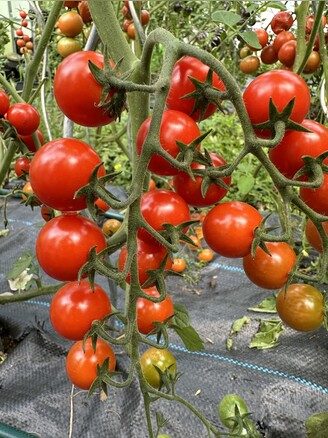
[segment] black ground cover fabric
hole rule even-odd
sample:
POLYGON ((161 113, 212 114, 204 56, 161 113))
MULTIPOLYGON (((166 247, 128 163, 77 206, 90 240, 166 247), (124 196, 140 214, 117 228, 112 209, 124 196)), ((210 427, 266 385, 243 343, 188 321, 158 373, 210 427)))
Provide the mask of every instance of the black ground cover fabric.
MULTIPOLYGON (((219 402, 226 393, 237 393, 245 399, 254 420, 260 424, 266 438, 305 438, 304 420, 315 412, 328 411, 328 371, 327 362, 328 334, 323 328, 313 333, 299 333, 286 328, 277 348, 266 350, 252 350, 247 345, 259 326, 256 317, 270 318, 271 315, 256 315, 246 310, 272 293, 252 285, 241 268, 241 261, 218 257, 200 272, 199 281, 192 285, 174 277, 168 279, 168 290, 174 302, 184 304, 188 309, 192 324, 205 341, 206 351, 193 353, 187 351, 178 337, 172 334, 170 349, 175 356, 182 376, 177 385, 177 392, 200 410, 221 429, 216 411, 219 402), (244 315, 252 316, 252 321, 234 339, 232 351, 226 351, 226 341, 232 322, 244 315)), ((142 400, 136 379, 129 388, 121 390, 110 387, 107 400, 101 402, 99 392, 89 398, 86 392, 75 389, 71 398, 71 386, 65 374, 65 356, 72 343, 59 337, 53 330, 49 321, 49 306, 52 296, 42 296, 27 302, 10 304, 0 307, 0 333, 12 336, 19 342, 0 367, 0 422, 10 425, 44 438, 68 437, 71 426, 73 438, 147 438, 147 432, 142 400)), ((41 221, 39 211, 22 206, 16 201, 11 201, 9 207, 9 236, 0 239, 0 292, 9 291, 6 275, 15 260, 27 249, 34 251, 34 245, 41 221)), ((163 433, 170 433, 173 438, 186 438, 207 437, 207 432, 197 418, 176 402, 159 401, 153 404, 153 409, 162 412, 169 422, 163 433)), ((116 349, 118 370, 126 377, 129 363, 125 351, 116 349)), ((119 288, 117 306, 122 309, 124 293, 119 288)), ((98 277, 96 281, 108 290, 107 281, 98 277)))

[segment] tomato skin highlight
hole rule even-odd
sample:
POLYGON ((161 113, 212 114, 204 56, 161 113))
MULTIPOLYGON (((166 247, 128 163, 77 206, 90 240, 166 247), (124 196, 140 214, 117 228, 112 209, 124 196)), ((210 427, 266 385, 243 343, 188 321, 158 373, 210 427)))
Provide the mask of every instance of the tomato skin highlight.
MULTIPOLYGON (((193 112, 195 103, 195 101, 192 97, 188 98, 183 98, 183 96, 194 91, 195 87, 188 77, 196 78, 198 80, 204 82, 210 68, 197 59, 190 56, 184 56, 176 63, 172 72, 170 89, 167 99, 167 106, 169 109, 181 111, 187 114, 196 121, 199 121, 200 117, 200 108, 193 112)), ((223 83, 216 73, 213 73, 212 86, 224 92, 225 88, 223 83)), ((206 110, 201 120, 203 120, 209 117, 217 110, 217 106, 212 103, 208 103, 206 110)))
MULTIPOLYGON (((116 118, 104 113, 104 109, 98 107, 100 100, 102 90, 102 86, 98 83, 92 75, 87 62, 90 61, 100 68, 104 69, 104 58, 101 53, 90 51, 78 51, 66 57, 59 65, 54 77, 54 95, 58 106, 65 115, 75 123, 83 126, 92 127, 96 127, 106 125, 112 122, 116 118)), ((115 93, 114 89, 108 94, 108 99, 115 93)))
POLYGON ((212 208, 207 214, 202 225, 204 238, 209 247, 217 253, 225 257, 236 258, 243 257, 250 253, 252 241, 253 241, 255 228, 259 226, 262 220, 261 214, 252 206, 243 202, 235 201, 230 202, 224 202, 212 208))
POLYGON ((292 269, 296 260, 296 255, 293 249, 286 242, 265 242, 267 248, 271 255, 268 255, 264 250, 259 247, 256 250, 254 258, 249 254, 243 258, 243 267, 247 276, 253 283, 262 288, 267 289, 277 289, 282 287, 287 282, 289 273, 292 269))
POLYGON ((292 284, 288 286, 287 291, 283 289, 280 291, 277 297, 276 306, 278 314, 284 323, 294 330, 306 332, 316 330, 322 325, 324 318, 324 301, 322 293, 313 286, 305 284, 292 284))
POLYGON ((51 302, 50 309, 50 320, 55 331, 66 339, 75 340, 82 340, 84 336, 90 329, 93 321, 102 319, 111 312, 111 303, 104 289, 95 283, 93 292, 88 281, 83 280, 79 283, 78 281, 70 282, 60 288, 55 294, 51 302))
POLYGON ((106 241, 102 232, 94 222, 81 216, 74 214, 63 214, 52 219, 44 225, 39 234, 36 241, 36 255, 42 269, 51 277, 61 281, 73 281, 77 280, 79 270, 87 261, 89 252, 92 247, 96 246, 96 251, 99 252, 106 247, 106 241))
POLYGON ((176 370, 176 361, 173 355, 167 350, 159 349, 155 348, 151 348, 146 350, 140 358, 140 363, 143 374, 148 384, 155 388, 160 388, 161 384, 161 379, 160 375, 154 365, 158 367, 163 372, 169 368, 169 372, 173 375, 176 370))
MULTIPOLYGON (((194 120, 186 114, 182 112, 174 110, 167 110, 163 112, 163 114, 160 129, 159 141, 163 149, 167 151, 173 158, 176 158, 180 151, 176 143, 178 141, 188 144, 190 143, 200 136, 200 131, 198 126, 194 120)), ((171 165, 162 157, 158 154, 154 154, 150 160, 148 167, 149 170, 155 174, 165 176, 172 176, 177 174, 178 170, 171 165)), ((152 116, 150 116, 143 122, 138 131, 136 141, 137 153, 140 155, 150 127, 152 116)))
MULTIPOLYGON (((156 303, 150 301, 145 298, 137 298, 137 324, 139 332, 146 335, 152 331, 155 327, 154 322, 162 322, 166 319, 174 314, 174 308, 172 300, 168 294, 167 294, 164 300, 160 302, 156 303)), ((145 293, 151 297, 159 297, 160 295, 156 287, 150 287, 146 289, 143 289, 145 293)))
MULTIPOLYGON (((30 170, 30 180, 34 191, 40 200, 45 204, 54 209, 61 211, 78 211, 86 208, 86 200, 85 196, 74 197, 77 190, 89 183, 90 177, 95 167, 101 163, 101 159, 98 155, 88 144, 76 139, 70 138, 61 138, 49 142, 37 151, 31 163, 30 170)), ((98 176, 103 176, 105 173, 104 167, 99 167, 98 176)))
POLYGON ((93 350, 91 339, 89 337, 85 343, 85 350, 83 352, 82 341, 80 340, 73 344, 73 345, 69 351, 66 360, 66 371, 68 377, 73 384, 81 389, 89 390, 93 382, 97 377, 97 364, 102 365, 105 359, 109 357, 109 370, 114 371, 116 367, 116 358, 111 346, 100 338, 97 338, 96 351, 93 350))

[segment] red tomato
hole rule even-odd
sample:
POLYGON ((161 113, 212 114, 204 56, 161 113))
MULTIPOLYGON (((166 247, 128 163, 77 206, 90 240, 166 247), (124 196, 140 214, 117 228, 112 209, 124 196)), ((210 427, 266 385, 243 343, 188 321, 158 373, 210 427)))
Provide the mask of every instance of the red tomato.
POLYGON ((70 11, 66 12, 60 16, 57 22, 57 26, 61 32, 63 34, 68 37, 74 37, 78 35, 82 32, 83 26, 83 21, 81 17, 77 12, 73 11, 70 11))
POLYGON ((24 19, 28 16, 27 15, 26 11, 22 10, 19 12, 19 14, 22 19, 24 19))
MULTIPOLYGON (((25 202, 28 199, 29 195, 35 194, 34 193, 34 192, 29 181, 28 180, 24 186, 23 186, 22 190, 24 193, 22 194, 22 198, 25 202)), ((33 206, 37 206, 41 204, 37 197, 34 197, 31 201, 30 205, 33 206)))
MULTIPOLYGON (((172 157, 176 158, 180 151, 176 142, 179 141, 188 144, 190 143, 200 136, 200 131, 194 120, 183 112, 172 110, 166 110, 163 114, 160 129, 160 136, 159 140, 162 148, 168 152, 172 157)), ((163 158, 157 154, 154 154, 149 162, 148 169, 158 175, 172 176, 177 174, 178 170, 176 169, 163 158)), ((152 116, 150 116, 141 125, 138 132, 136 141, 137 153, 140 155, 150 127, 152 116)))
POLYGON ((243 258, 243 267, 247 276, 253 283, 262 288, 269 289, 277 289, 282 287, 287 282, 289 273, 292 269, 296 260, 296 255, 293 249, 286 242, 266 242, 266 245, 271 255, 269 255, 259 247, 256 250, 254 258, 249 254, 243 258))
POLYGON ((174 375, 176 370, 176 361, 173 355, 169 351, 164 349, 151 348, 146 350, 140 358, 140 363, 143 374, 148 384, 155 388, 160 388, 162 384, 162 380, 160 375, 156 368, 157 366, 163 373, 167 370, 170 374, 174 375))
MULTIPOLYGON (((104 109, 97 106, 99 104, 102 90, 102 86, 97 82, 91 73, 88 64, 89 60, 100 68, 104 68, 104 59, 101 53, 90 51, 78 51, 66 57, 60 64, 55 74, 54 81, 54 93, 56 101, 59 107, 64 114, 75 123, 84 126, 94 127, 106 125, 115 120, 116 116, 112 116, 104 113, 104 109)), ((115 93, 114 89, 108 94, 108 100, 115 93)))
POLYGON ((92 22, 92 18, 88 4, 88 2, 86 1, 81 1, 78 6, 78 10, 84 23, 88 23, 92 22))
POLYGON ((17 159, 14 166, 14 170, 17 176, 19 177, 25 174, 25 175, 29 173, 30 166, 30 162, 29 158, 25 157, 21 157, 17 159))
POLYGON ((23 135, 30 135, 34 133, 37 129, 39 125, 40 121, 40 117, 38 111, 31 105, 27 103, 16 103, 11 105, 7 112, 6 118, 16 129, 18 134, 23 135))
MULTIPOLYGON (((182 98, 187 94, 192 93, 196 88, 189 78, 190 77, 197 79, 199 81, 204 82, 207 76, 209 69, 209 67, 197 59, 189 56, 184 56, 176 63, 172 72, 171 85, 167 99, 167 106, 169 109, 181 111, 191 116, 194 120, 199 121, 200 115, 200 111, 198 108, 194 113, 195 99, 193 98, 182 98)), ((217 107, 216 105, 205 100, 204 105, 203 106, 207 109, 201 119, 205 119, 211 116, 216 111, 217 107)), ((223 83, 216 73, 213 73, 212 86, 224 92, 225 88, 223 83)))
MULTIPOLYGON (((301 124, 312 132, 303 132, 291 130, 287 130, 282 141, 277 146, 270 150, 269 155, 270 159, 280 172, 290 179, 292 179, 298 170, 305 166, 301 156, 307 155, 315 157, 328 150, 328 129, 323 125, 313 120, 305 119, 301 124)), ((324 159, 324 163, 328 164, 328 159, 324 159)))
POLYGON ((43 219, 47 222, 51 220, 54 216, 55 218, 54 210, 47 206, 43 204, 41 207, 41 215, 43 219))
POLYGON ((141 10, 140 14, 140 18, 142 26, 145 26, 149 23, 150 19, 150 14, 148 10, 142 9, 144 10, 141 10))
POLYGON ((277 54, 282 46, 286 43, 290 41, 295 41, 295 37, 293 33, 289 31, 283 31, 278 35, 276 36, 273 42, 273 47, 277 54))
MULTIPOLYGON (((305 30, 307 34, 310 34, 313 28, 314 20, 314 15, 309 15, 306 19, 306 30, 305 30)), ((325 27, 327 23, 327 20, 325 16, 322 16, 322 27, 325 27)))
POLYGON ((203 233, 205 240, 210 248, 222 256, 234 258, 243 257, 250 253, 252 241, 253 241, 255 228, 259 226, 262 220, 261 214, 252 206, 243 202, 234 201, 232 202, 224 202, 211 209, 207 214, 203 222, 203 233))
MULTIPOLYGON (((40 200, 48 206, 61 211, 77 211, 86 208, 86 201, 85 196, 80 196, 74 199, 76 191, 88 183, 92 172, 97 165, 101 163, 101 160, 97 153, 87 144, 79 140, 71 138, 61 138, 49 142, 37 151, 31 163, 30 172, 30 180, 34 191, 40 200)), ((106 173, 102 166, 98 172, 98 176, 102 176, 106 173)))
MULTIPOLYGON (((19 137, 31 152, 36 152, 37 149, 36 148, 34 140, 32 136, 33 135, 19 135, 19 137)), ((45 144, 44 143, 44 138, 42 133, 38 128, 36 132, 39 139, 41 145, 45 144)))
POLYGON ((292 40, 283 44, 280 48, 278 54, 278 59, 281 63, 287 67, 289 67, 293 66, 296 54, 296 48, 297 44, 296 40, 292 40))
POLYGON ((324 317, 324 301, 322 293, 313 286, 305 284, 292 284, 288 286, 287 291, 283 288, 278 294, 276 304, 277 312, 284 323, 295 330, 304 332, 316 330, 322 325, 324 317))
POLYGON ((274 64, 278 59, 277 54, 273 46, 274 45, 268 45, 262 49, 260 57, 261 57, 261 60, 264 64, 269 65, 274 64))
POLYGON ((74 281, 66 284, 59 289, 54 296, 51 302, 50 309, 50 320, 57 333, 66 338, 72 340, 82 340, 84 336, 90 329, 93 321, 102 319, 111 312, 111 304, 107 294, 103 288, 96 284, 94 286, 94 290, 92 290, 89 281, 74 281))
POLYGON ((103 365, 105 359, 109 358, 109 370, 114 371, 116 367, 116 358, 111 346, 100 338, 97 339, 96 350, 93 349, 91 338, 88 338, 83 348, 83 341, 77 341, 71 348, 68 353, 66 360, 66 371, 69 379, 74 385, 82 389, 88 390, 91 386, 93 382, 97 377, 97 365, 103 365))
MULTIPOLYGON (((322 252, 323 250, 322 240, 318 231, 316 227, 312 221, 311 220, 307 220, 305 228, 305 234, 308 241, 313 248, 315 248, 318 252, 322 252)), ((322 223, 325 232, 328 236, 328 221, 322 223)))
MULTIPOLYGON (((137 256, 138 270, 139 282, 142 286, 149 278, 147 271, 152 270, 157 270, 168 252, 162 245, 151 245, 139 239, 138 238, 137 247, 137 256)), ((119 255, 118 262, 118 266, 120 271, 122 271, 124 267, 127 257, 127 248, 125 245, 121 250, 119 255)), ((168 258, 164 269, 171 269, 172 261, 168 258)), ((127 283, 131 282, 130 272, 126 278, 127 283)))
POLYGON ((10 106, 10 100, 8 96, 4 91, 0 89, 0 117, 4 116, 7 112, 10 106))
POLYGON ((129 38, 134 40, 136 36, 136 28, 134 23, 133 21, 128 25, 127 29, 127 33, 129 37, 129 38))
POLYGON ((79 269, 87 262, 89 252, 92 247, 96 247, 98 253, 106 247, 106 240, 100 228, 92 221, 84 217, 74 214, 63 214, 52 219, 44 225, 39 234, 36 241, 36 255, 42 269, 51 277, 61 281, 77 281, 79 269))
POLYGON ((323 184, 319 187, 314 189, 301 187, 300 190, 300 196, 303 201, 311 208, 316 212, 324 215, 328 215, 328 174, 323 174, 323 184))
POLYGON ((109 210, 110 208, 110 207, 106 202, 99 198, 97 198, 94 203, 97 209, 97 212, 100 214, 105 212, 109 210))
MULTIPOLYGON (((247 87, 244 92, 243 97, 246 108, 252 124, 258 124, 268 121, 269 117, 269 102, 271 98, 279 111, 282 111, 291 100, 295 98, 294 106, 290 115, 290 119, 298 123, 302 122, 309 111, 310 105, 310 91, 305 81, 299 76, 291 71, 283 70, 271 70, 256 77, 247 87)), ((257 133, 262 136, 268 136, 267 130, 263 130, 257 133)))
MULTIPOLYGON (((173 303, 169 295, 167 294, 164 300, 160 302, 155 303, 148 300, 144 298, 138 298, 136 306, 137 306, 137 324, 139 332, 146 335, 152 331, 155 327, 154 322, 164 322, 168 318, 174 314, 174 308, 173 303)), ((151 297, 159 297, 160 295, 156 287, 151 287, 143 290, 144 292, 151 297)))
POLYGON ((68 8, 70 9, 76 7, 77 7, 80 2, 81 1, 64 1, 64 5, 63 6, 68 8))
POLYGON ((281 11, 276 14, 275 14, 270 23, 272 31, 276 34, 278 34, 283 31, 288 30, 292 26, 294 21, 292 16, 289 12, 285 11, 281 11))
MULTIPOLYGON (((144 194, 141 199, 141 203, 140 207, 141 213, 145 220, 151 226, 157 231, 164 230, 163 224, 168 223, 176 226, 182 223, 190 220, 190 213, 188 205, 180 195, 168 190, 153 190, 144 194)), ((148 232, 143 229, 138 229, 138 237, 148 243, 155 244, 159 244, 148 232)))
MULTIPOLYGON (((176 192, 190 205, 196 207, 204 207, 215 204, 223 198, 228 191, 221 186, 214 183, 210 185, 206 193, 205 197, 202 196, 201 191, 201 186, 204 179, 200 176, 195 175, 195 180, 194 182, 187 173, 180 172, 173 177, 173 186, 176 192)), ((211 158, 214 166, 219 167, 228 163, 219 155, 215 153, 210 153, 211 158)), ((191 163, 191 169, 203 169, 206 167, 197 163, 191 163)), ((231 183, 231 176, 222 179, 228 187, 231 183)))
MULTIPOLYGON (((258 38, 260 44, 262 48, 268 44, 269 37, 268 32, 264 29, 255 29, 254 31, 256 34, 258 38)), ((259 50, 250 46, 248 47, 252 50, 259 50)))

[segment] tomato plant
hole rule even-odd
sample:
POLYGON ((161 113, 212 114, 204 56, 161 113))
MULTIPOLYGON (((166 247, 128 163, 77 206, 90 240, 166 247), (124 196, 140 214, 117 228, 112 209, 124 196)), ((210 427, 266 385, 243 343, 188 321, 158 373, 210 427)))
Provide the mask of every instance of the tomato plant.
POLYGON ((36 255, 40 265, 45 272, 51 277, 63 281, 72 281, 77 280, 78 273, 80 269, 87 261, 89 252, 92 247, 96 247, 97 253, 106 247, 106 241, 102 232, 94 222, 86 218, 76 214, 63 214, 52 219, 44 225, 39 234, 36 241, 36 255))
MULTIPOLYGON (((312 246, 314 248, 319 252, 322 252, 323 250, 322 240, 318 231, 314 224, 311 220, 307 220, 305 228, 305 234, 308 241, 312 246)), ((328 235, 328 222, 323 222, 322 224, 326 234, 328 235)))
MULTIPOLYGON (((173 186, 175 191, 190 205, 196 207, 204 207, 212 205, 221 200, 227 194, 227 189, 215 183, 210 184, 206 193, 205 196, 202 196, 201 187, 203 180, 202 176, 194 175, 195 181, 192 180, 191 176, 184 172, 180 172, 173 177, 173 186)), ((227 164, 225 160, 219 155, 213 152, 210 155, 213 167, 219 167, 227 164)), ((205 169, 205 166, 198 163, 191 163, 191 169, 205 169)), ((229 187, 231 183, 231 176, 222 178, 222 181, 229 187)))
MULTIPOLYGON (((34 191, 41 201, 50 207, 62 211, 77 211, 86 208, 86 201, 85 196, 80 196, 75 199, 75 192, 88 183, 92 172, 96 166, 100 164, 101 160, 97 153, 87 144, 79 140, 71 138, 61 138, 49 142, 37 151, 31 163, 30 172, 30 180, 34 191)), ((98 176, 103 176, 105 173, 104 167, 100 167, 98 171, 98 176)))
MULTIPOLYGON (((252 124, 260 124, 269 120, 269 102, 271 98, 278 111, 282 111, 291 100, 295 98, 294 105, 290 116, 290 120, 300 123, 305 119, 310 107, 310 92, 306 83, 302 78, 293 72, 285 70, 272 70, 258 76, 248 85, 243 94, 244 102, 252 124)), ((267 137, 268 134, 263 130, 258 133, 267 137)))
POLYGON ((237 201, 219 203, 207 213, 202 225, 204 237, 209 247, 217 253, 223 256, 234 258, 243 257, 250 253, 251 249, 251 245, 254 237, 254 231, 260 224, 262 220, 261 214, 252 206, 243 202, 237 201))
POLYGON ((167 372, 174 375, 176 371, 176 360, 172 354, 168 350, 164 349, 150 348, 144 352, 140 358, 140 363, 143 374, 148 384, 155 388, 160 388, 163 382, 159 373, 155 367, 159 368, 163 372, 167 372))
POLYGON ((95 283, 93 290, 92 290, 89 282, 82 280, 81 282, 75 281, 67 283, 58 290, 51 301, 50 310, 50 320, 53 327, 61 336, 71 340, 82 340, 84 336, 91 327, 92 321, 99 320, 110 314, 111 310, 111 303, 105 290, 95 283))
POLYGON ((110 371, 114 371, 116 367, 116 359, 115 354, 110 345, 100 338, 97 339, 96 350, 94 351, 90 337, 85 342, 83 349, 83 342, 80 340, 73 344, 68 353, 66 360, 66 368, 67 376, 74 385, 81 389, 88 390, 97 376, 97 365, 101 366, 108 357, 109 359, 109 363, 108 368, 110 371))
MULTIPOLYGON (((169 109, 181 111, 189 115, 196 121, 202 120, 211 116, 216 111, 217 107, 216 105, 207 101, 201 102, 201 108, 195 107, 196 102, 194 97, 183 97, 195 91, 195 86, 190 78, 194 78, 203 83, 208 75, 209 67, 197 59, 189 56, 183 56, 175 65, 171 77, 170 88, 166 103, 169 109), (200 112, 204 110, 204 114, 200 112)), ((216 73, 213 73, 212 86, 222 91, 226 90, 223 83, 216 73)))
MULTIPOLYGON (((155 327, 154 322, 162 322, 162 323, 174 314, 174 308, 172 300, 170 296, 167 293, 164 300, 160 302, 153 302, 145 298, 137 298, 137 324, 139 332, 146 335, 150 333, 155 327)), ((156 287, 150 287, 144 290, 144 292, 151 297, 159 297, 160 295, 156 287)))
MULTIPOLYGON (((104 69, 104 59, 101 53, 90 51, 78 51, 68 56, 61 62, 56 71, 54 78, 54 93, 57 104, 63 113, 71 120, 79 125, 93 127, 106 125, 112 122, 117 117, 111 115, 98 106, 101 97, 102 87, 94 78, 89 68, 88 62, 90 61, 98 67, 104 69)), ((112 89, 107 97, 108 101, 113 95, 116 89, 112 89)))
MULTIPOLYGON (((148 270, 155 270, 159 268, 164 259, 168 255, 168 251, 161 245, 152 245, 138 239, 137 244, 137 254, 138 274, 139 282, 142 286, 149 278, 148 270)), ((122 271, 124 267, 127 257, 127 248, 125 245, 121 250, 119 255, 118 262, 118 266, 120 271, 122 271)), ((172 260, 168 257, 165 265, 165 269, 170 269, 172 265, 172 260)), ((126 278, 127 283, 131 282, 130 272, 126 278)))
POLYGON ((258 247, 253 258, 251 254, 246 255, 243 259, 243 267, 247 276, 253 283, 262 288, 269 289, 277 289, 282 287, 288 281, 288 275, 292 269, 296 261, 296 254, 289 244, 285 242, 266 242, 265 244, 270 254, 267 254, 262 248, 258 247))
MULTIPOLYGON (((172 157, 176 158, 180 151, 176 141, 182 142, 188 145, 200 136, 200 131, 195 121, 186 114, 180 111, 172 110, 166 110, 163 114, 160 128, 159 139, 162 148, 168 152, 172 157)), ((155 174, 170 176, 178 174, 178 170, 171 165, 164 158, 157 154, 154 154, 149 162, 148 169, 155 174)), ((136 142, 137 151, 140 156, 143 146, 148 134, 152 118, 152 115, 143 122, 138 131, 136 142)))
MULTIPOLYGON (((287 130, 282 141, 275 147, 270 150, 269 155, 270 159, 280 172, 288 178, 292 179, 297 172, 305 165, 302 157, 306 155, 315 157, 328 150, 328 130, 324 125, 310 119, 306 119, 300 124, 311 132, 304 132, 291 130, 287 130)), ((327 159, 323 162, 327 163, 327 159)))
POLYGON ((9 97, 4 91, 0 89, 0 117, 4 116, 7 112, 10 106, 10 101, 9 97))
POLYGON ((316 288, 307 284, 299 283, 301 284, 292 284, 288 286, 287 290, 283 289, 280 291, 277 297, 276 306, 278 314, 284 323, 295 330, 304 332, 316 330, 322 325, 324 318, 324 301, 322 293, 316 288))
MULTIPOLYGON (((190 220, 190 213, 188 205, 180 195, 171 191, 162 189, 164 190, 153 190, 144 194, 141 199, 140 210, 145 221, 157 231, 164 230, 163 224, 167 223, 176 226, 182 223, 190 220)), ((138 237, 148 243, 158 243, 145 229, 140 228, 138 231, 138 237)))
POLYGON ((31 105, 27 103, 16 103, 11 105, 7 112, 6 117, 9 122, 16 128, 18 134, 23 135, 31 135, 36 131, 39 126, 40 122, 40 117, 38 111, 31 105))
POLYGON ((68 37, 74 37, 78 35, 82 32, 83 26, 83 21, 81 17, 77 12, 73 11, 69 11, 64 13, 59 17, 59 18, 57 22, 57 26, 64 35, 68 37))

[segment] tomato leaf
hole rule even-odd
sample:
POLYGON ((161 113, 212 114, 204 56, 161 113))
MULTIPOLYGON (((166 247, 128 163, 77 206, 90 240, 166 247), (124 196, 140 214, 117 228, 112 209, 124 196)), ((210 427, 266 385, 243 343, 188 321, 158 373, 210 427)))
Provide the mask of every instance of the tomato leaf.
POLYGON ((249 348, 263 349, 267 349, 276 347, 279 345, 278 340, 281 335, 285 329, 282 324, 282 321, 278 319, 271 319, 267 320, 261 319, 258 332, 254 336, 249 344, 249 348))
POLYGON ((328 412, 320 412, 322 413, 317 413, 307 418, 306 422, 305 420, 305 424, 306 434, 307 438, 326 438, 327 436, 328 424, 328 412))
POLYGON ((17 278, 21 273, 31 266, 31 265, 33 261, 34 257, 29 251, 25 252, 14 262, 13 267, 12 267, 7 275, 7 280, 13 280, 17 278))
POLYGON ((241 16, 233 12, 222 10, 217 10, 219 11, 215 11, 212 15, 212 20, 216 22, 222 23, 230 27, 234 27, 240 20, 241 16))
POLYGON ((257 35, 254 31, 248 30, 244 32, 241 32, 239 35, 243 40, 246 44, 252 47, 257 49, 261 49, 262 47, 260 43, 257 35))
POLYGON ((261 313, 276 313, 276 297, 274 296, 270 297, 265 298, 261 303, 260 302, 257 306, 248 308, 249 312, 250 311, 261 313))
POLYGON ((242 195, 248 194, 252 189, 254 187, 255 181, 254 177, 251 175, 241 175, 238 180, 237 186, 239 191, 242 195))
POLYGON ((230 351, 232 347, 233 343, 232 335, 239 333, 245 325, 250 323, 251 321, 249 317, 245 316, 234 321, 232 325, 228 336, 226 342, 226 347, 228 351, 230 351))
POLYGON ((183 305, 179 304, 175 304, 174 307, 175 312, 172 321, 168 327, 174 329, 179 336, 183 342, 186 348, 190 351, 200 351, 204 349, 204 342, 196 331, 189 323, 189 315, 186 309, 183 305))

